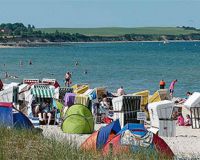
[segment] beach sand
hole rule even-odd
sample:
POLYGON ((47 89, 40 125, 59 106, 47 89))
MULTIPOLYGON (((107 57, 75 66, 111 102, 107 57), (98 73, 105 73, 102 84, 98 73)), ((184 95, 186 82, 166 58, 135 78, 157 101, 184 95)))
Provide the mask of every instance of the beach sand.
POLYGON ((181 126, 177 126, 176 129, 176 137, 162 137, 165 141, 170 147, 174 153, 176 155, 179 157, 183 156, 186 157, 191 157, 195 158, 200 157, 200 129, 192 129, 191 127, 181 126))
MULTIPOLYGON (((200 157, 200 129, 192 129, 191 127, 181 126, 177 126, 176 129, 176 137, 162 137, 165 141, 170 147, 176 156, 180 158, 191 158, 191 157, 195 158, 200 157)), ((62 132, 59 126, 40 126, 42 127, 44 136, 49 138, 54 137, 59 141, 65 141, 65 140, 70 142, 73 143, 79 147, 90 135, 91 134, 81 134, 83 135, 75 134, 67 134, 62 132)), ((95 126, 95 128, 96 130, 100 128, 101 126, 105 126, 100 124, 99 124, 95 126)))

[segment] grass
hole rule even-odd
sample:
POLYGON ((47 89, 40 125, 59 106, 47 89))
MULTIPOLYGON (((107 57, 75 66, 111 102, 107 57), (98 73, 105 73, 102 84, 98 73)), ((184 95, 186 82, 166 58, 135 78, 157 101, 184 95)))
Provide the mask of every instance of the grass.
POLYGON ((113 27, 107 27, 103 28, 38 28, 35 30, 40 30, 47 33, 54 33, 57 29, 59 32, 68 33, 72 33, 70 34, 77 33, 86 35, 90 35, 109 36, 117 36, 127 34, 135 34, 160 35, 178 35, 182 34, 185 35, 193 33, 200 33, 200 31, 190 30, 186 30, 182 28, 172 27, 145 27, 131 28, 113 27))
POLYGON ((114 155, 110 155, 106 157, 102 156, 101 152, 91 153, 93 152, 86 152, 81 150, 72 144, 65 142, 57 142, 54 138, 50 139, 44 138, 42 134, 31 131, 19 130, 13 130, 4 128, 0 128, 0 160, 25 160, 29 159, 38 160, 36 159, 45 160, 72 160, 83 160, 85 159, 90 160, 94 159, 99 160, 109 160, 113 159, 117 160, 126 159, 126 160, 131 159, 147 159, 151 160, 155 159, 159 160, 166 159, 166 157, 164 157, 151 150, 142 150, 135 153, 131 152, 127 154, 114 155))

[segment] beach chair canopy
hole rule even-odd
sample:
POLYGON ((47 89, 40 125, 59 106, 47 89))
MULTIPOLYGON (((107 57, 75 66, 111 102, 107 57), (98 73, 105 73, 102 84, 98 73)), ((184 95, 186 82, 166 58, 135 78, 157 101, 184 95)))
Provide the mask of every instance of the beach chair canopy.
POLYGON ((94 130, 94 121, 93 116, 90 110, 85 106, 80 104, 75 104, 77 105, 72 105, 67 111, 65 115, 66 118, 64 120, 62 124, 61 128, 64 133, 79 134, 89 134, 93 132, 94 130))
POLYGON ((148 108, 150 117, 150 121, 151 127, 154 127, 159 128, 159 120, 162 120, 171 119, 174 105, 172 101, 167 100, 163 100, 165 101, 156 102, 148 104, 148 108))
POLYGON ((74 93, 77 94, 82 94, 88 90, 89 89, 89 85, 87 84, 76 84, 72 86, 73 90, 74 93))
POLYGON ((195 107, 200 107, 200 93, 199 92, 195 92, 190 96, 189 97, 186 101, 185 100, 184 106, 188 108, 195 107))
POLYGON ((0 102, 0 125, 7 127, 11 127, 19 129, 32 129, 34 127, 33 125, 27 117, 21 112, 17 110, 13 107, 12 103, 10 103, 0 102))
POLYGON ((53 85, 55 88, 60 87, 60 86, 57 80, 55 79, 51 79, 43 78, 42 81, 42 83, 47 83, 45 84, 53 85))
POLYGON ((149 103, 158 102, 164 100, 170 100, 171 98, 170 97, 167 89, 159 89, 161 90, 157 90, 150 98, 149 96, 149 103))
POLYGON ((138 121, 137 118, 137 112, 140 112, 141 108, 141 96, 131 95, 124 95, 112 99, 113 109, 114 113, 113 118, 114 120, 118 119, 120 120, 120 124, 122 127, 126 125, 124 124, 131 123, 140 123, 139 119, 138 121))
POLYGON ((38 79, 24 79, 23 82, 25 84, 34 85, 32 84, 37 84, 41 81, 38 79))
POLYGON ((12 86, 4 88, 4 90, 0 91, 0 102, 11 102, 9 103, 13 102, 16 102, 17 104, 18 98, 18 87, 16 86, 12 86))
POLYGON ((51 87, 47 85, 34 85, 31 90, 31 94, 32 93, 34 97, 47 98, 53 98, 54 94, 54 88, 51 87))

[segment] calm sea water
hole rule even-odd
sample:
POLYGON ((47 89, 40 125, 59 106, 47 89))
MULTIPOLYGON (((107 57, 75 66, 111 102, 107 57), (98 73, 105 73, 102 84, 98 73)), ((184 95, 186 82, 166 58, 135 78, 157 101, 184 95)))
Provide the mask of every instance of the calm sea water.
POLYGON ((137 42, 132 43, 100 43, 70 44, 55 46, 31 48, 18 48, 0 49, 0 76, 6 84, 12 81, 21 81, 25 78, 55 78, 59 81, 61 85, 64 85, 64 76, 67 70, 73 72, 72 79, 73 83, 89 83, 91 87, 102 86, 106 86, 109 90, 114 92, 119 87, 122 85, 127 93, 131 93, 142 90, 149 89, 152 93, 159 88, 159 81, 163 78, 166 82, 168 88, 170 83, 174 79, 178 79, 178 82, 175 87, 175 95, 180 96, 184 96, 186 91, 200 91, 200 42, 173 42, 166 44, 153 42, 149 43, 137 42), (11 75, 14 75, 20 78, 16 80, 10 79, 3 79, 6 71, 11 75), (32 65, 28 65, 30 58, 32 61, 32 65), (20 61, 24 62, 22 66, 18 65, 20 61), (79 62, 79 66, 75 66, 75 61, 79 62), (86 69, 89 74, 83 74, 86 69))

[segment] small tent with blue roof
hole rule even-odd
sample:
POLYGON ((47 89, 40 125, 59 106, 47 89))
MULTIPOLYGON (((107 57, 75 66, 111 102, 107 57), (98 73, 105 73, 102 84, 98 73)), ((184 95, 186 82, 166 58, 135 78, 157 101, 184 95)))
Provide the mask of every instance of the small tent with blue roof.
POLYGON ((0 126, 7 127, 11 127, 19 129, 30 129, 34 128, 33 124, 31 122, 23 113, 17 110, 17 109, 13 107, 12 103, 2 102, 0 102, 0 126))
POLYGON ((101 128, 97 131, 92 134, 91 136, 86 139, 86 140, 81 146, 82 149, 85 150, 92 151, 90 150, 96 151, 98 149, 102 149, 105 144, 109 141, 115 136, 117 135, 117 134, 121 129, 120 125, 119 120, 115 120, 117 121, 114 121, 106 126, 101 128))

